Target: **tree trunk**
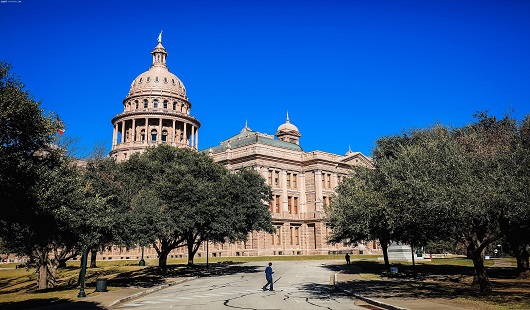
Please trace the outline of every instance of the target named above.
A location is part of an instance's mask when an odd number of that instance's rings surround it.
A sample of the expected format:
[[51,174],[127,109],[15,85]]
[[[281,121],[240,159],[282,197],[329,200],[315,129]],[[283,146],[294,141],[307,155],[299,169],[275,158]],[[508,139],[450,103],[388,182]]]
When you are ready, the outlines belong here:
[[37,285],[37,290],[41,290],[53,287],[54,283],[55,283],[54,279],[49,278],[54,275],[49,271],[49,252],[45,249],[39,249],[34,252],[36,257],[36,261],[38,270]]
[[384,259],[385,269],[388,271],[390,271],[390,265],[388,255],[388,242],[385,240],[380,240],[380,244],[382,249]]
[[167,272],[167,257],[169,253],[170,252],[166,250],[168,249],[161,249],[160,253],[159,254],[159,267],[163,276],[166,276]]
[[193,251],[193,247],[194,243],[192,242],[187,242],[188,254],[188,266],[190,266],[194,265],[194,258],[195,252]]
[[97,268],[96,260],[97,254],[97,249],[91,249],[90,267],[91,268]]
[[414,246],[411,244],[412,263],[412,267],[413,275],[414,279],[417,275],[417,273],[415,263],[415,259]]
[[471,259],[473,259],[473,246],[471,244],[466,247],[466,258]]
[[474,283],[478,282],[480,288],[480,292],[487,295],[491,294],[492,290],[491,284],[487,275],[482,256],[483,247],[480,247],[472,252],[472,258],[475,270],[475,278]]
[[47,265],[45,264],[39,264],[39,266],[38,270],[39,270],[37,282],[37,290],[42,290],[47,288],[47,273],[48,275],[47,269]]

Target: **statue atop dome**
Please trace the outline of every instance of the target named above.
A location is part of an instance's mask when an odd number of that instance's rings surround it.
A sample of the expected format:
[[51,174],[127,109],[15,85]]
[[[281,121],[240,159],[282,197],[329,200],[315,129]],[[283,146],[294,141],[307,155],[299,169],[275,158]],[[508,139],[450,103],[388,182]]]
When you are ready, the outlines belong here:
[[159,32],[158,40],[157,38],[158,43],[161,43],[162,41],[162,34],[163,30],[161,30],[160,34]]

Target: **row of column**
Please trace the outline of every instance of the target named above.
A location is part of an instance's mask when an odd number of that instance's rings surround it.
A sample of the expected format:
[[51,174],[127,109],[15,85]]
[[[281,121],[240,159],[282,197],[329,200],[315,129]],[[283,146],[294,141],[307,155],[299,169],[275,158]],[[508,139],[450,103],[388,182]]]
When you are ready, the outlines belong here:
[[[120,144],[126,143],[131,141],[125,141],[126,134],[125,125],[127,121],[132,121],[132,127],[133,133],[132,137],[132,142],[136,142],[136,119],[130,120],[124,120],[114,123],[113,140],[113,146]],[[183,131],[184,139],[187,145],[198,149],[198,127],[187,123],[183,121]],[[144,143],[148,143],[152,142],[150,138],[149,122],[149,118],[145,118],[145,138]],[[172,128],[171,141],[165,141],[168,142],[172,142],[176,143],[176,120],[172,120]],[[162,119],[158,119],[159,123],[157,127],[157,134],[161,138],[157,140],[161,142],[162,132]],[[187,130],[190,125],[190,132],[191,144],[189,143]],[[118,143],[118,134],[121,133],[120,141]]]

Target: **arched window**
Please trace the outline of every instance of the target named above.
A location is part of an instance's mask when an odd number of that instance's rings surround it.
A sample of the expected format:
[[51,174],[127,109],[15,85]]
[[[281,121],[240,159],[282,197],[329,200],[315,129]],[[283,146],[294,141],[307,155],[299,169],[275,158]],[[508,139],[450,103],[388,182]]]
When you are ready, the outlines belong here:
[[137,100],[135,102],[135,109],[138,109],[139,108],[139,104]]
[[163,108],[166,109],[168,108],[168,102],[166,99],[163,103]]
[[144,100],[144,108],[148,108],[148,100]]
[[173,103],[173,110],[176,110],[176,103]]
[[156,141],[157,139],[157,130],[155,129],[154,128],[151,132],[151,141]]
[[140,133],[141,141],[145,141],[146,136],[145,133],[145,129],[142,129]]
[[153,102],[153,108],[158,108],[158,100],[155,99]]
[[164,83],[167,83],[168,82],[167,77],[164,77]]
[[167,136],[168,134],[167,130],[163,130],[162,133],[161,141],[164,142],[168,141],[167,140]]
[[155,77],[155,82],[159,82],[159,78],[157,77]]
[[184,104],[181,104],[181,107],[180,112],[184,113]]

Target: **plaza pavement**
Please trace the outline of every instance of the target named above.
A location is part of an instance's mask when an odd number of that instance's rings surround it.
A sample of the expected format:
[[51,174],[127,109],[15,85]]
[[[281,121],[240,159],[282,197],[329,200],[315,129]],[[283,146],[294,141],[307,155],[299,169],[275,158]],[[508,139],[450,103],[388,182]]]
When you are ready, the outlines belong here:
[[[394,297],[386,293],[383,287],[378,286],[380,290],[374,294],[357,293],[351,284],[360,281],[366,282],[371,280],[362,279],[354,266],[337,265],[339,269],[335,271],[337,282],[337,288],[350,294],[355,298],[360,299],[354,303],[359,306],[364,306],[368,309],[388,309],[395,310],[399,309],[424,310],[449,310],[464,309],[447,305],[436,300],[432,300],[421,298],[412,298]],[[116,306],[161,289],[180,284],[189,281],[193,281],[194,277],[187,278],[167,278],[165,284],[154,286],[150,288],[140,287],[130,287],[115,289],[105,292],[91,292],[87,291],[87,298],[81,298],[77,301],[35,308],[39,310],[94,309],[112,309]],[[500,260],[495,265],[499,265],[506,264],[506,262]],[[330,271],[330,276],[335,273]]]

